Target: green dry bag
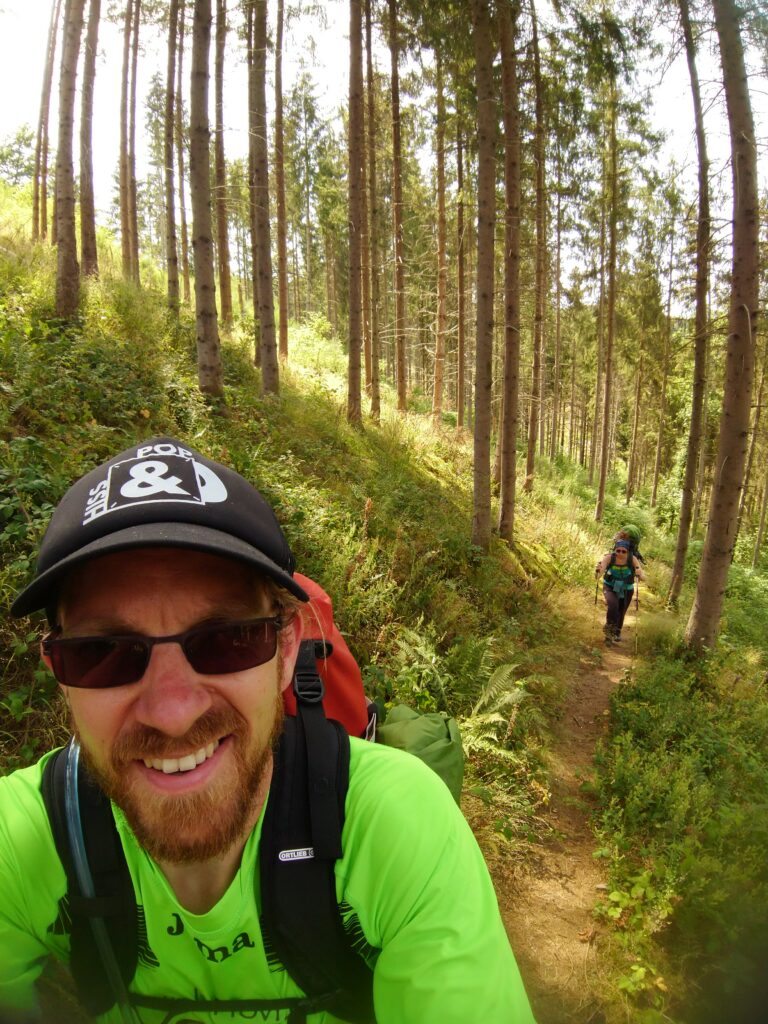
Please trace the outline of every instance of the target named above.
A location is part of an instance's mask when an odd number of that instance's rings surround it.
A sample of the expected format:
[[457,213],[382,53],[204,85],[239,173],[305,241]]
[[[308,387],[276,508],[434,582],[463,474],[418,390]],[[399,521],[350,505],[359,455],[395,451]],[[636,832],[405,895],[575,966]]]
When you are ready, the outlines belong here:
[[463,749],[459,727],[453,718],[442,712],[420,713],[400,703],[390,710],[383,724],[378,727],[376,737],[378,742],[410,752],[420,758],[440,776],[448,787],[457,803],[460,802],[464,765]]

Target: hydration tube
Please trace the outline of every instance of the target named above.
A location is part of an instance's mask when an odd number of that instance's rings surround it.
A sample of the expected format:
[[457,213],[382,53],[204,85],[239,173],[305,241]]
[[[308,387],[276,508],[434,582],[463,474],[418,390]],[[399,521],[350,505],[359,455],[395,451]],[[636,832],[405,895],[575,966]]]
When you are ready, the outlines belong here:
[[[76,877],[83,897],[91,899],[96,896],[84,843],[78,789],[78,774],[80,751],[80,744],[73,738],[67,752],[65,786],[65,809],[67,828]],[[106,974],[124,1024],[141,1024],[131,1004],[113,949],[104,920],[98,917],[91,917],[90,923]]]

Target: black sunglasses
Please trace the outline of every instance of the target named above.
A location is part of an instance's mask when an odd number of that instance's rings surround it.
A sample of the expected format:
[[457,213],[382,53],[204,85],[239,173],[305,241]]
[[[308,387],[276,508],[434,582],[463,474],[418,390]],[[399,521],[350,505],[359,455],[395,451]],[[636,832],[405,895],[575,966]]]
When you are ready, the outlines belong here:
[[225,675],[253,668],[268,662],[276,655],[277,634],[283,624],[279,617],[265,617],[247,621],[204,624],[175,635],[154,637],[139,635],[124,635],[64,638],[50,634],[42,640],[42,652],[50,658],[54,676],[62,684],[74,687],[99,689],[121,686],[141,680],[148,666],[153,646],[178,642],[192,668],[202,675]]

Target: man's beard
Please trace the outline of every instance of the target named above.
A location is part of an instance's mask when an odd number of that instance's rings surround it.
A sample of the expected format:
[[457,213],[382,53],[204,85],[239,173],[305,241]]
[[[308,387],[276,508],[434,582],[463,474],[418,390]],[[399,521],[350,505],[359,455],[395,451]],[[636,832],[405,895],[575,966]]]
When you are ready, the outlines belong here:
[[[230,706],[208,710],[183,737],[170,737],[150,727],[139,725],[116,740],[106,767],[96,764],[88,748],[82,745],[82,754],[87,770],[110,799],[120,807],[140,846],[157,861],[188,863],[204,861],[225,854],[252,822],[256,799],[267,796],[263,785],[271,773],[273,753],[282,731],[284,713],[282,695],[277,691],[272,726],[262,745],[251,751],[247,750],[249,727],[242,715]],[[127,770],[132,761],[173,756],[179,750],[197,750],[225,736],[232,749],[235,777],[230,772],[220,773],[200,791],[175,795],[154,793],[145,786],[137,785],[136,772]]]

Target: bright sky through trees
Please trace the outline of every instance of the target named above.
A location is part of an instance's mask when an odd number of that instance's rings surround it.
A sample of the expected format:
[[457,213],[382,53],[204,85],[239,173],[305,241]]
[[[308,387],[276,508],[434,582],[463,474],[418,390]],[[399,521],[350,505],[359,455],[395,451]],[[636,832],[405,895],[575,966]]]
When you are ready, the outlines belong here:
[[[21,124],[36,126],[51,0],[0,0],[0,88],[6,100],[0,107],[0,141],[13,134]],[[289,23],[284,50],[284,95],[304,67],[316,83],[321,110],[330,118],[347,101],[348,47],[347,4],[341,0],[329,0],[323,5],[327,28],[320,27],[317,16],[306,15]],[[668,136],[658,155],[661,170],[667,170],[672,159],[681,167],[692,192],[694,188],[696,161],[693,114],[685,56],[677,45],[673,62],[645,68],[642,83],[650,88],[654,108],[649,122]],[[121,27],[101,19],[94,116],[94,151],[97,215],[103,220],[112,200],[118,153],[118,119],[121,54]],[[708,140],[714,178],[729,187],[729,141],[721,94],[719,62],[711,49],[703,46],[698,57],[705,100]],[[246,73],[244,53],[234,34],[230,34],[225,74],[226,157],[244,156],[247,152]],[[768,82],[753,65],[750,85],[757,140],[761,188],[768,188]],[[164,69],[166,39],[158,29],[143,26],[141,36],[139,129],[144,123],[143,103],[152,74]],[[141,129],[137,140],[139,165],[144,163],[146,151]],[[52,95],[52,124],[56,119],[57,87]],[[384,69],[387,58],[382,48],[377,64]],[[274,25],[274,5],[270,3],[270,25]],[[669,35],[663,37],[665,52],[669,52]],[[267,102],[270,108],[274,98],[268,90]],[[240,16],[231,3],[233,20]],[[271,78],[271,57],[267,71]]]

